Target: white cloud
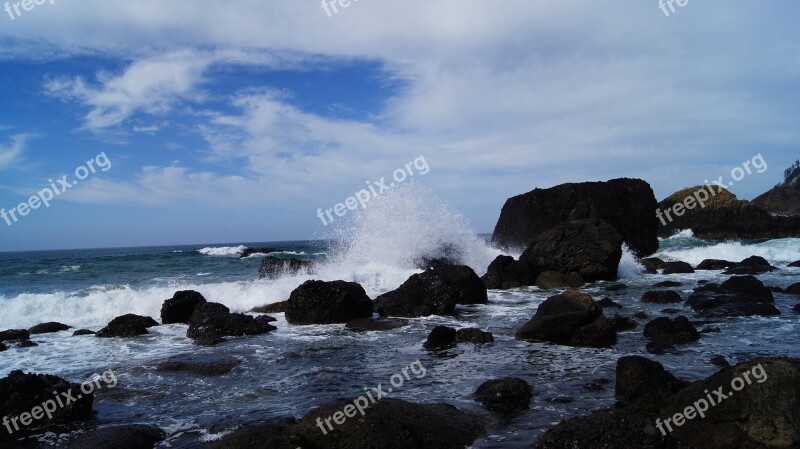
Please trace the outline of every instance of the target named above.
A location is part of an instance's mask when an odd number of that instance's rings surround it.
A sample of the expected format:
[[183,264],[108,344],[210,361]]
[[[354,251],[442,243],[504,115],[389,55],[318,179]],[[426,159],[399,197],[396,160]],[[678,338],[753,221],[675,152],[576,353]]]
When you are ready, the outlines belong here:
[[0,170],[7,169],[18,163],[25,148],[27,140],[29,140],[30,136],[26,134],[16,134],[18,135],[11,136],[12,144],[8,145],[0,145]]

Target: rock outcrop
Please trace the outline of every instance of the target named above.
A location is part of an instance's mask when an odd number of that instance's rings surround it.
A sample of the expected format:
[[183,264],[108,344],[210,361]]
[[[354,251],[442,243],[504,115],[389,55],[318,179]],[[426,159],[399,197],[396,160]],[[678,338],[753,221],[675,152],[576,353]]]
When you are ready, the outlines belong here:
[[470,267],[437,264],[422,273],[413,275],[397,289],[379,296],[375,301],[375,309],[384,315],[398,317],[420,317],[434,315],[452,315],[457,304],[482,304],[488,301],[487,288]]

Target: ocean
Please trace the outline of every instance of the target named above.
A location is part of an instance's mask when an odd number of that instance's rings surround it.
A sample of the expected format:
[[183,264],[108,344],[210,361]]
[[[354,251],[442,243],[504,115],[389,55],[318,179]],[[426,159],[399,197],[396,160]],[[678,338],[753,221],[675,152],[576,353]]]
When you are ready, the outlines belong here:
[[[150,335],[132,339],[73,337],[71,331],[31,336],[40,346],[0,352],[0,376],[15,370],[55,374],[77,383],[111,368],[118,378],[117,387],[98,393],[95,402],[98,424],[155,424],[165,429],[170,437],[159,447],[192,448],[223,437],[238,426],[286,416],[302,417],[311,409],[332,400],[361,395],[365,388],[387,385],[391,376],[418,359],[427,370],[426,377],[411,380],[389,396],[417,402],[446,402],[487,417],[490,435],[476,443],[477,448],[527,448],[546,430],[562,420],[613,405],[616,359],[633,353],[655,359],[676,375],[689,380],[705,378],[718,370],[709,360],[720,354],[733,364],[759,356],[800,356],[800,335],[797,331],[798,315],[790,310],[800,298],[775,293],[779,317],[729,318],[698,324],[698,328],[715,327],[721,330],[659,357],[646,353],[641,320],[637,329],[620,333],[619,343],[611,349],[575,348],[514,340],[514,332],[534,314],[539,304],[554,292],[531,287],[507,291],[490,291],[488,306],[459,306],[456,316],[412,319],[410,326],[387,332],[353,333],[342,325],[289,326],[281,314],[275,314],[278,330],[262,336],[235,338],[215,347],[197,347],[186,336],[186,325],[169,325],[150,328]],[[406,221],[382,223],[379,210],[336,238],[321,241],[249,242],[164,247],[0,253],[0,330],[57,321],[79,328],[98,330],[115,317],[130,312],[160,319],[160,305],[176,291],[191,289],[238,312],[287,299],[292,290],[309,278],[360,282],[372,298],[395,288],[417,271],[412,261],[433,254],[444,245],[457,248],[465,261],[480,275],[500,252],[488,244],[488,236],[471,233],[459,216],[441,211],[433,220],[410,216]],[[800,239],[718,242],[695,239],[689,230],[663,241],[656,256],[696,264],[707,257],[737,261],[758,254],[781,270],[758,276],[766,285],[785,287],[800,280],[800,268],[785,268],[800,257]],[[625,307],[618,312],[606,309],[607,317],[617,313],[628,317],[641,310],[655,319],[666,306],[640,303],[641,294],[662,280],[676,280],[684,284],[677,288],[685,300],[698,280],[719,281],[726,279],[718,270],[668,276],[645,274],[633,255],[626,252],[619,270],[625,290],[606,291],[604,281],[582,288],[597,301],[607,296]],[[535,388],[530,410],[510,419],[487,414],[471,395],[484,380],[508,376],[523,377]],[[230,355],[243,361],[228,375],[212,378],[155,371],[155,365],[170,356],[189,353]],[[262,256],[237,257],[245,247],[280,247],[279,257],[298,257],[318,262],[317,274],[260,281],[257,272]],[[494,333],[496,343],[482,346],[464,345],[441,352],[426,352],[421,346],[432,327],[442,324],[457,327],[477,327]],[[49,433],[39,438],[57,448],[67,436]],[[694,320],[691,310],[680,304],[670,306]],[[438,223],[421,229],[413,223]]]

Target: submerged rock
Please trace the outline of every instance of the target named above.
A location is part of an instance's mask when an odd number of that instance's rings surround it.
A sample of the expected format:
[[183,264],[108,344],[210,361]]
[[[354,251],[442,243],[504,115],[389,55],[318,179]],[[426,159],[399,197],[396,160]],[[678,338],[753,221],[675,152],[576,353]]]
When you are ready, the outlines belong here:
[[536,341],[547,341],[563,345],[593,347],[609,347],[614,345],[617,340],[616,332],[603,314],[602,310],[592,299],[589,295],[576,291],[569,291],[564,293],[550,297],[540,305],[534,317],[526,323],[517,331],[516,336],[517,340]]
[[208,303],[199,306],[192,318],[187,333],[187,337],[193,339],[197,345],[209,346],[219,343],[227,336],[234,337],[262,335],[278,329],[269,323],[275,320],[267,316],[254,317],[244,314],[225,312],[228,307],[221,308],[210,305],[215,303]]
[[493,334],[477,328],[464,328],[456,330],[456,340],[458,343],[462,343],[485,344],[494,342]]
[[455,346],[456,342],[456,330],[450,327],[441,325],[435,327],[429,334],[426,341],[423,345],[423,348],[430,350],[437,350]]
[[531,386],[523,379],[509,377],[487,381],[480,385],[475,392],[476,400],[480,402],[490,410],[501,413],[513,413],[528,409],[533,394]]
[[329,282],[319,281],[307,281],[291,293],[286,313],[286,320],[291,324],[307,325],[312,324],[325,324],[346,323],[356,319],[373,317],[373,303],[370,299],[361,285],[352,282],[338,281]]
[[85,329],[80,329],[75,331],[74,331],[72,335],[75,336],[95,335],[97,333],[96,332],[91,330]]
[[133,314],[127,314],[114,319],[105,327],[95,334],[99,338],[122,337],[131,337],[148,334],[147,328],[160,325],[156,321],[149,317],[141,316]]

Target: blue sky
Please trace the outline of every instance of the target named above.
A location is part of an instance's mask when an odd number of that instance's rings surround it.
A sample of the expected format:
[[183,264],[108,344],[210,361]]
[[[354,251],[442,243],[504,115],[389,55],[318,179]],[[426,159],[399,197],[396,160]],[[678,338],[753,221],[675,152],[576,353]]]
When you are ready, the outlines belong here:
[[40,249],[307,239],[327,231],[315,214],[318,208],[330,208],[361,188],[366,180],[377,180],[423,154],[431,170],[418,180],[467,217],[476,231],[491,232],[506,198],[538,187],[627,176],[647,179],[660,199],[681,188],[729,174],[732,168],[760,153],[770,166],[766,172],[745,177],[730,190],[748,200],[779,182],[784,168],[799,157],[800,35],[795,22],[800,5],[790,0],[753,4],[692,0],[667,18],[654,1],[593,2],[512,0],[501,3],[446,0],[391,2],[361,0],[329,17],[316,1],[98,0],[53,0],[16,16],[0,15],[0,208],[10,209],[103,151],[113,163],[109,171],[100,171],[10,226],[0,220],[0,251]]

